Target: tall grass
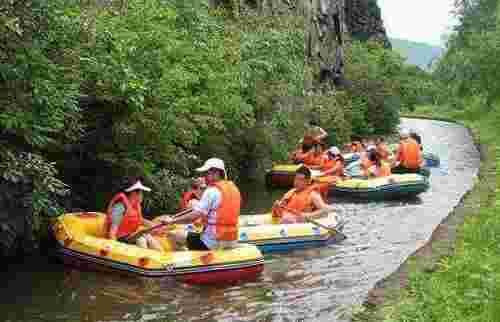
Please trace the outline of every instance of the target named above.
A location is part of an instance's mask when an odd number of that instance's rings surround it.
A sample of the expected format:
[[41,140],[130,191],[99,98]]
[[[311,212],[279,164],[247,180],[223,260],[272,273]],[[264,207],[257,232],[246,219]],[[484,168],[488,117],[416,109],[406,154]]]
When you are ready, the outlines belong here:
[[486,185],[489,181],[492,185],[478,190],[480,203],[479,211],[466,217],[465,222],[460,232],[455,254],[440,261],[439,269],[434,272],[415,272],[411,274],[409,287],[401,302],[391,307],[384,309],[385,313],[384,321],[393,322],[421,321],[426,322],[487,322],[500,321],[500,217],[498,213],[500,204],[499,185],[500,144],[499,135],[500,104],[496,104],[494,109],[487,113],[481,113],[479,105],[472,102],[468,107],[460,112],[428,107],[418,108],[416,114],[429,116],[455,118],[471,128],[479,142],[486,147],[484,157],[481,176],[490,176],[480,180],[479,185]]

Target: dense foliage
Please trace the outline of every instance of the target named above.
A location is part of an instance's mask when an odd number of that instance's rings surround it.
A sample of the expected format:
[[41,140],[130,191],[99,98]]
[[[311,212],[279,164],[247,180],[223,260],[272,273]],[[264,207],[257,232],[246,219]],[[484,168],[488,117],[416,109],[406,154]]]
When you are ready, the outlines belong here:
[[459,234],[454,256],[442,258],[435,272],[412,272],[409,288],[400,302],[382,309],[385,316],[369,315],[362,321],[382,320],[391,322],[416,321],[442,322],[455,321],[463,322],[468,321],[498,321],[500,292],[500,276],[498,272],[500,253],[500,240],[498,232],[500,228],[500,220],[498,215],[500,180],[499,130],[500,118],[500,86],[498,80],[500,61],[500,4],[495,0],[461,0],[456,2],[456,11],[460,22],[448,42],[446,54],[438,63],[434,74],[434,85],[440,89],[435,96],[440,105],[419,106],[415,111],[417,115],[458,120],[471,128],[476,138],[482,145],[482,163],[480,181],[470,196],[465,201],[466,220]]
[[0,9],[0,87],[0,129],[2,136],[0,171],[5,182],[29,182],[34,193],[29,199],[35,213],[49,215],[60,213],[64,205],[88,209],[102,209],[124,175],[142,175],[154,191],[147,200],[151,210],[175,210],[180,192],[187,187],[196,167],[206,158],[216,156],[225,160],[233,180],[248,169],[255,160],[284,160],[303,133],[308,120],[314,119],[330,132],[330,144],[344,143],[354,134],[380,134],[392,131],[398,123],[399,108],[412,102],[408,95],[411,82],[401,77],[405,70],[401,57],[374,44],[353,43],[348,49],[348,85],[341,90],[333,90],[326,94],[304,94],[317,84],[317,65],[304,60],[304,32],[299,19],[251,17],[238,17],[234,1],[225,1],[226,9],[209,10],[207,1],[153,0],[110,1],[111,5],[101,1],[55,1],[3,1]]
[[452,104],[456,107],[464,108],[469,104],[463,104],[464,100],[473,97],[483,101],[485,109],[491,108],[500,95],[500,82],[498,82],[498,76],[500,72],[500,33],[499,22],[500,16],[499,12],[498,1],[492,0],[479,0],[471,1],[459,0],[457,4],[457,13],[461,23],[456,27],[456,31],[450,38],[447,44],[448,49],[445,56],[440,61],[434,74],[442,85],[442,95],[439,102]]

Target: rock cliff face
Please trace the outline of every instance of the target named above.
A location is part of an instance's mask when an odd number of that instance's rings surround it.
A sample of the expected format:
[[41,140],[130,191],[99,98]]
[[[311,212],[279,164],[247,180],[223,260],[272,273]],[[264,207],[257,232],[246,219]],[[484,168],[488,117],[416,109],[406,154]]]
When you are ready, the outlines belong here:
[[[344,62],[343,44],[345,36],[364,41],[373,40],[382,43],[385,47],[390,48],[390,44],[381,17],[381,13],[376,0],[240,0],[238,7],[241,16],[250,15],[269,16],[296,16],[304,19],[305,39],[305,56],[309,63],[319,63],[319,75],[316,75],[321,82],[332,80],[337,86],[342,78]],[[226,5],[232,1],[226,0],[211,0],[211,5]]]
[[348,27],[349,32],[354,38],[362,40],[374,40],[383,43],[386,48],[390,48],[391,45],[387,36],[386,31],[381,18],[381,12],[376,0],[350,0],[346,2],[346,6],[345,10],[346,14],[346,24]]

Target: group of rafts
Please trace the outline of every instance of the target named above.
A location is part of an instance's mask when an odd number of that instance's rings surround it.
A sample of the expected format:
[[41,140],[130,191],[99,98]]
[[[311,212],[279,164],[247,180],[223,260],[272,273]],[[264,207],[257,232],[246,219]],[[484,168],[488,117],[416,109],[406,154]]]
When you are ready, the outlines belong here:
[[[338,226],[334,215],[330,214],[325,217],[307,223],[283,224],[277,223],[271,214],[244,216],[240,217],[238,229],[238,243],[236,247],[204,251],[172,250],[172,241],[166,237],[164,228],[151,232],[161,244],[164,251],[143,248],[127,243],[107,238],[106,214],[96,212],[66,213],[58,218],[51,227],[57,243],[56,250],[65,263],[89,267],[95,269],[116,271],[150,277],[174,276],[184,282],[197,284],[208,283],[229,282],[254,277],[262,271],[264,263],[263,253],[321,246],[345,237]],[[366,161],[371,159],[371,148],[365,149],[360,142],[353,142],[351,152],[341,155],[337,148],[332,148],[321,155],[327,162],[318,161],[318,148],[312,143],[312,148],[304,141],[306,148],[293,154],[294,162],[298,161],[303,164],[275,165],[267,174],[268,183],[277,186],[289,186],[293,184],[293,178],[297,169],[305,165],[311,167],[314,174],[314,184],[322,194],[349,195],[355,198],[388,198],[412,195],[425,191],[428,187],[427,178],[420,173],[428,174],[421,166],[419,171],[406,174],[389,174]],[[437,165],[439,160],[435,155],[422,153],[422,165],[431,166]],[[168,226],[169,231],[192,231],[196,229],[194,224],[178,225]],[[390,149],[379,142],[375,148],[379,157]],[[387,159],[383,157],[383,162],[394,161],[389,150]],[[359,173],[357,177],[351,176],[349,171]],[[332,163],[334,169],[337,165],[344,170],[332,169]],[[374,159],[376,163],[380,166],[379,159]]]

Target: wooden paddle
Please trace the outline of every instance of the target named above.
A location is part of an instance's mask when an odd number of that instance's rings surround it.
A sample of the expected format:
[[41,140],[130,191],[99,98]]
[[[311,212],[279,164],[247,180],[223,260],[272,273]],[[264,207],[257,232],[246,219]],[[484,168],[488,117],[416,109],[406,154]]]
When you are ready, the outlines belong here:
[[[336,235],[340,237],[342,239],[346,239],[347,237],[346,235],[341,232],[335,227],[329,227],[307,216],[304,216],[304,217],[306,221],[324,229],[328,231],[331,235]],[[283,206],[278,206],[281,208],[287,211],[298,215],[301,214],[299,211]]]
[[[159,224],[146,229],[140,230],[142,231],[132,233],[128,235],[118,238],[118,241],[122,242],[131,243],[135,243],[137,239],[144,235],[148,233],[169,224],[163,222]],[[188,208],[184,210],[177,213],[172,216],[172,218],[176,218],[185,215],[189,213],[194,210],[192,208]]]

